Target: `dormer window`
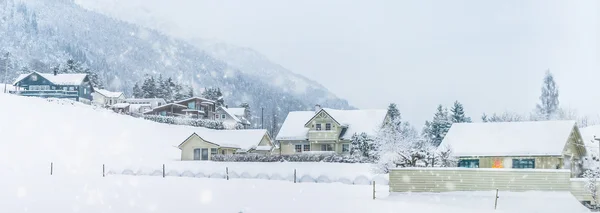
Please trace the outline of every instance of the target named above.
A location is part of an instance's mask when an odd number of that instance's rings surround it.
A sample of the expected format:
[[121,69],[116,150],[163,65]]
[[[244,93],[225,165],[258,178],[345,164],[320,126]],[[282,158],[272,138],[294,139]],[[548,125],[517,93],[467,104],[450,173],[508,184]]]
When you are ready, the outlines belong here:
[[316,124],[316,130],[319,131],[321,130],[321,124]]

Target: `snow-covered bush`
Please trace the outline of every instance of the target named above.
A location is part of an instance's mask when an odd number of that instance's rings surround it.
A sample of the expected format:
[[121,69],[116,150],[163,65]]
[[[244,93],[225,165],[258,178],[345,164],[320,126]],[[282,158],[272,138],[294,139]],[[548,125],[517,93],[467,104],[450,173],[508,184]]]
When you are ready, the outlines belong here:
[[599,205],[598,201],[597,180],[600,176],[600,171],[597,169],[592,169],[590,170],[586,170],[583,175],[583,177],[587,179],[586,180],[585,186],[587,190],[590,194],[592,198],[593,204],[591,205],[592,209],[598,209]]
[[152,115],[146,115],[145,114],[144,119],[162,123],[179,125],[183,125],[199,127],[203,127],[211,129],[215,129],[220,130],[225,129],[225,127],[221,121],[212,120],[208,119],[200,119],[184,118],[168,116]]
[[333,154],[307,154],[285,155],[273,155],[251,154],[235,154],[233,155],[214,155],[212,158],[213,161],[234,162],[320,162],[343,163],[373,163],[370,159],[364,157],[358,156],[349,155]]

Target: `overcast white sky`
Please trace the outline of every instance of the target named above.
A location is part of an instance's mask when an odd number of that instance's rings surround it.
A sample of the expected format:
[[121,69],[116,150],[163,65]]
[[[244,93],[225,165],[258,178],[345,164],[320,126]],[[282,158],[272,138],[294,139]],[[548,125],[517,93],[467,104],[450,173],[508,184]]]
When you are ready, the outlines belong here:
[[561,106],[577,109],[580,114],[597,115],[600,111],[600,78],[599,59],[600,3],[594,0],[582,1],[544,0],[531,1],[519,0],[490,1],[428,0],[409,1],[393,0],[386,1],[316,0],[291,1],[277,0],[169,0],[76,0],[89,5],[109,5],[110,1],[120,3],[110,6],[99,6],[106,10],[119,11],[125,19],[153,21],[168,33],[186,37],[201,37],[253,48],[284,67],[322,83],[334,93],[360,108],[385,108],[390,101],[397,103],[405,118],[419,125],[432,117],[437,104],[450,105],[455,99],[464,103],[468,115],[478,120],[482,112],[516,111],[524,113],[532,110],[538,100],[543,74],[547,68],[554,73],[561,92]]

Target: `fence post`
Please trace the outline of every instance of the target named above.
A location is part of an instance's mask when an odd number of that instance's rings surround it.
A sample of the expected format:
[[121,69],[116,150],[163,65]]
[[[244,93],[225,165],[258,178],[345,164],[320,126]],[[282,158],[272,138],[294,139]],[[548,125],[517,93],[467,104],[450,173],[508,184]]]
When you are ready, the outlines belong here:
[[375,186],[376,188],[375,183],[375,181],[372,181],[373,189],[373,200],[375,200],[376,196],[376,191]]
[[226,179],[229,180],[229,176],[228,167],[226,167]]
[[50,175],[53,175],[53,162],[51,162]]
[[495,204],[494,208],[496,211],[497,207],[497,203],[499,202],[497,202],[499,197],[498,194],[498,189],[496,189]]
[[295,180],[297,180],[296,169],[294,169],[294,183],[298,182]]
[[102,176],[105,177],[105,164],[103,164],[102,167]]
[[165,164],[163,164],[162,167],[162,173],[164,179],[166,175],[165,174]]

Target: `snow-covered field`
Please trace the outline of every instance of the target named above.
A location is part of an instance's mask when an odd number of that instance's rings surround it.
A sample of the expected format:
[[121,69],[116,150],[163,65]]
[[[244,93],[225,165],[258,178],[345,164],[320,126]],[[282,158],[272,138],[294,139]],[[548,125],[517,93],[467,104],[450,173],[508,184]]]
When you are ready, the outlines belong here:
[[376,200],[372,200],[372,187],[332,183],[328,184],[307,183],[297,184],[279,181],[236,179],[231,180],[137,176],[110,176],[105,178],[99,177],[48,175],[37,177],[23,177],[15,176],[3,177],[4,181],[0,181],[0,203],[3,212],[83,212],[87,213],[102,212],[126,212],[130,213],[149,212],[218,212],[270,213],[281,212],[296,213],[319,212],[383,212],[456,213],[515,212],[571,213],[586,212],[585,208],[575,200],[563,193],[541,193],[537,192],[517,193],[501,193],[498,205],[498,211],[493,210],[495,192],[422,194],[394,194],[390,197],[386,186],[377,186]]
[[23,97],[0,93],[0,117],[3,121],[0,125],[0,166],[14,172],[26,174],[48,173],[51,161],[56,173],[78,173],[101,174],[103,163],[106,167],[106,173],[119,174],[152,175],[157,171],[162,175],[162,165],[165,164],[169,176],[225,176],[227,167],[232,178],[249,178],[289,180],[296,168],[298,180],[302,182],[338,182],[354,184],[367,184],[373,179],[382,184],[387,184],[385,176],[376,176],[370,172],[370,164],[310,163],[244,163],[222,162],[179,162],[180,150],[175,147],[194,132],[206,131],[206,128],[163,124],[114,113],[108,110],[75,102]]
[[[162,124],[117,114],[107,110],[68,101],[48,100],[0,94],[0,212],[126,212],[130,213],[147,212],[258,212],[262,213],[281,212],[448,212],[582,212],[587,211],[570,194],[533,192],[523,193],[502,193],[497,211],[492,210],[493,192],[474,193],[398,194],[389,195],[387,185],[376,185],[378,199],[372,200],[372,186],[366,184],[373,180],[380,184],[387,183],[386,177],[372,174],[370,164],[307,163],[242,163],[220,162],[181,162],[177,160],[180,154],[176,146],[193,132],[206,130],[202,128]],[[292,183],[294,168],[297,173],[298,183]],[[167,177],[161,178],[163,163],[166,167]],[[223,179],[227,167],[231,180]],[[102,164],[108,176],[102,178]],[[54,172],[50,176],[50,162]]]

